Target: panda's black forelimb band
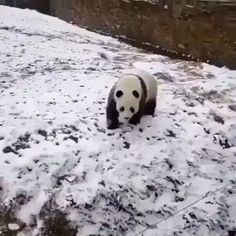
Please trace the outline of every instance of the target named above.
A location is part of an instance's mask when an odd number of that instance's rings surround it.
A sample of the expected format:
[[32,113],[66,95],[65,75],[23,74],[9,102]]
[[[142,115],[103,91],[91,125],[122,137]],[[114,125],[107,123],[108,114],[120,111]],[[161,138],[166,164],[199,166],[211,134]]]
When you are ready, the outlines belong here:
[[151,115],[153,116],[155,112],[156,104],[156,100],[154,99],[152,100],[151,100],[145,104],[144,113],[144,115]]
[[140,112],[139,112],[135,114],[129,121],[130,124],[137,125],[139,122],[140,124],[141,114]]
[[107,128],[110,129],[117,129],[119,127],[118,120],[117,122],[115,121],[111,122],[113,123],[108,124]]
[[114,129],[118,128],[119,124],[118,119],[119,114],[117,110],[116,109],[116,103],[114,99],[114,93],[115,87],[114,85],[109,94],[107,108],[106,107],[107,124],[107,128],[110,129]]

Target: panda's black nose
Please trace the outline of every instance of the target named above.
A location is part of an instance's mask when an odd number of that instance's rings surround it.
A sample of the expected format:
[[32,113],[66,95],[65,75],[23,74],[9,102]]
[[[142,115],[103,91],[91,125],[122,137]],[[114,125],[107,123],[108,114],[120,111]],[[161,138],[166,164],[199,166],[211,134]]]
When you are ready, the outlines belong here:
[[124,117],[125,120],[129,120],[129,117]]

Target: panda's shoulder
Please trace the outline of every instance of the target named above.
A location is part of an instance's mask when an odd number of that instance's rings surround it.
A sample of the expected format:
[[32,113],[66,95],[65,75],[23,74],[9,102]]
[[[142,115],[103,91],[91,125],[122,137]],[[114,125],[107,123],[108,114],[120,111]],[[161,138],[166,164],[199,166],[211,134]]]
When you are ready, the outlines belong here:
[[137,68],[128,68],[130,69],[126,69],[122,71],[122,74],[132,74],[137,76],[142,79],[145,83],[150,83],[150,81],[155,80],[155,77],[149,72],[145,70]]

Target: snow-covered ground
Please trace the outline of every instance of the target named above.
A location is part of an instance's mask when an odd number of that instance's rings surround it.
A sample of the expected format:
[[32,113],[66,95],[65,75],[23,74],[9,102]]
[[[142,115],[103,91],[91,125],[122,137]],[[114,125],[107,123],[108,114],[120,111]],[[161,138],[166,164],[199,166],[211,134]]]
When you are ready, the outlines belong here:
[[[236,225],[236,72],[202,63],[173,60],[163,56],[144,53],[114,39],[96,34],[68,24],[56,18],[42,15],[34,11],[17,9],[0,6],[0,200],[0,230],[4,236],[11,231],[12,235],[83,235],[143,235],[148,236],[193,235],[209,236],[227,235],[227,231]],[[117,79],[118,72],[132,65],[145,69],[161,77],[159,81],[158,105],[155,118],[145,116],[137,127],[124,126],[114,131],[106,130],[105,109],[109,90]]]

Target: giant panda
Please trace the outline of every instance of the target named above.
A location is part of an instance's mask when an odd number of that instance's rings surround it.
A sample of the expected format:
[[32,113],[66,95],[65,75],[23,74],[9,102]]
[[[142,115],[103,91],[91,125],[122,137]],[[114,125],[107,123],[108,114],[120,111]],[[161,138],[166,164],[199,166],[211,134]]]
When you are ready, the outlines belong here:
[[142,116],[145,115],[154,115],[156,106],[157,88],[157,81],[155,77],[151,74],[144,70],[136,68],[132,68],[123,71],[119,77],[120,77],[113,87],[111,89],[109,93],[107,103],[106,109],[107,129],[115,129],[119,128],[119,124],[124,123],[129,123],[135,125],[139,123]]

